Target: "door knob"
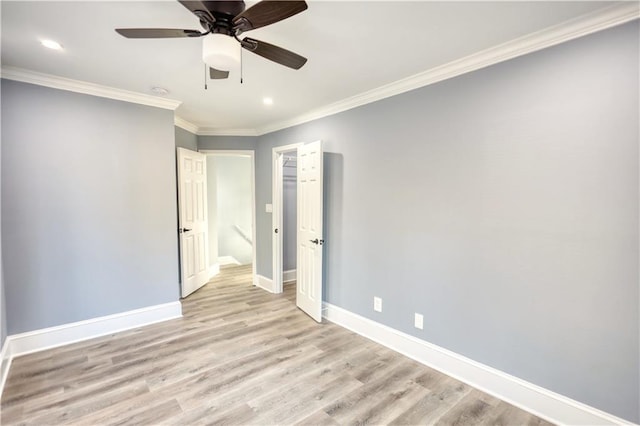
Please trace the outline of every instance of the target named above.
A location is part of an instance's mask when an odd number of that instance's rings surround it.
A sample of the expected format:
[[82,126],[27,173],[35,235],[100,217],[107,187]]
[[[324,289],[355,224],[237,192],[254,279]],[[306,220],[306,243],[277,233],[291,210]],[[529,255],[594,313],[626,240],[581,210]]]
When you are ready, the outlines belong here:
[[179,233],[182,233],[191,231],[193,229],[183,228],[179,228]]
[[309,241],[312,242],[312,243],[321,245],[325,242],[323,241],[325,240],[321,239],[320,240],[316,238],[317,239],[311,240]]

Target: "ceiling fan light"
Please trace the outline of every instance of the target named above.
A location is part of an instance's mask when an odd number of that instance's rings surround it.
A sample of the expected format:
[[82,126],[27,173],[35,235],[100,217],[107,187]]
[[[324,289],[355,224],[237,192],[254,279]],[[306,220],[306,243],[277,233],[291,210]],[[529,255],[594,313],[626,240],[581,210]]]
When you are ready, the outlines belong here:
[[218,70],[227,71],[234,69],[240,61],[240,45],[236,40],[229,36],[223,34],[215,33],[203,37],[203,60],[208,66]]

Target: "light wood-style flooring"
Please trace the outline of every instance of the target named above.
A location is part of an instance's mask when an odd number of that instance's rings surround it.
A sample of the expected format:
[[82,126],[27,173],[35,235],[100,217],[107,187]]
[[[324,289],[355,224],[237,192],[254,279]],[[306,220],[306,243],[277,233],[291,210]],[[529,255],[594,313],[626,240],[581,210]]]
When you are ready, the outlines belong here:
[[331,323],[317,324],[295,307],[295,285],[286,285],[284,294],[273,295],[251,285],[251,266],[226,268],[210,283],[183,301],[183,318],[16,358],[13,362],[1,401],[1,424],[48,425],[53,424],[104,425],[280,424],[330,425],[341,424],[543,425],[548,424],[536,417]]

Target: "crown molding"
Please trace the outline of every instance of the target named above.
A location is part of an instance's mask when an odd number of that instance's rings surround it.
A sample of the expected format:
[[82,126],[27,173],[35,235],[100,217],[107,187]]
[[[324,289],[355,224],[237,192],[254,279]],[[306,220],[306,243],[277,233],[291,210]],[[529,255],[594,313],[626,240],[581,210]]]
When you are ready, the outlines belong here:
[[259,136],[260,134],[254,129],[222,129],[202,127],[204,128],[198,128],[197,135],[202,136]]
[[[521,56],[531,53],[628,22],[640,18],[640,1],[624,1],[611,6],[490,48],[383,86],[356,95],[316,109],[301,115],[253,129],[244,129],[201,127],[175,116],[175,125],[200,136],[259,136],[329,116],[390,97],[452,78]],[[174,110],[180,105],[181,101],[173,100],[99,85],[11,67],[1,67],[1,77],[3,78],[118,100]]]
[[198,133],[199,127],[196,125],[181,118],[182,117],[174,116],[174,122],[175,126],[177,126],[187,131],[197,135]]
[[257,135],[262,135],[325,117],[445,80],[562,43],[625,23],[640,18],[640,2],[635,1],[621,3],[582,16],[490,48],[412,76],[345,99],[311,111],[305,114],[286,120],[267,125],[256,129]]
[[174,110],[183,102],[175,100],[168,99],[101,85],[52,75],[14,67],[2,67],[1,72],[1,78],[8,79],[63,90],[117,100],[149,106],[172,110]]

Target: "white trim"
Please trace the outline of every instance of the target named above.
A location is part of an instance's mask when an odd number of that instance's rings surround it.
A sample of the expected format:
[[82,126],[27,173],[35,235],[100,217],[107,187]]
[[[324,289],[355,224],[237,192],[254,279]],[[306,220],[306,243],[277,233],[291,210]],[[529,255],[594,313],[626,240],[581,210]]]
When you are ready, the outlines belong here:
[[79,93],[144,105],[166,109],[174,110],[183,102],[175,100],[125,90],[77,80],[70,79],[23,69],[12,67],[2,67],[1,72],[1,78],[43,86]]
[[241,265],[241,264],[235,257],[231,256],[220,256],[217,258],[217,262],[220,266],[229,265]]
[[376,322],[331,304],[324,302],[323,307],[325,319],[370,339],[406,356],[446,374],[555,424],[570,425],[631,424],[632,423],[564,396],[475,361],[461,355]]
[[273,280],[270,279],[258,274],[255,275],[254,285],[263,289],[271,293],[277,293],[274,291],[273,284]]
[[199,152],[205,154],[209,155],[213,155],[223,157],[238,157],[251,158],[254,151],[252,150],[199,150]]
[[197,135],[202,136],[258,136],[256,129],[219,129],[206,127],[198,128]]
[[0,354],[0,397],[2,396],[3,390],[7,379],[11,364],[12,360],[10,349],[10,342],[8,337],[7,337],[2,347]]
[[332,115],[396,95],[426,86],[540,50],[619,25],[629,22],[640,17],[640,4],[636,1],[626,1],[578,17],[464,57],[414,75],[313,110],[301,115],[254,129],[225,129],[203,128],[198,131],[198,135],[226,135],[259,136],[276,131]]
[[256,200],[255,157],[255,152],[250,150],[251,166],[251,173],[250,180],[252,200],[252,267],[252,276],[256,276],[257,272],[257,246],[256,227],[257,229],[256,220]]
[[182,117],[174,116],[174,125],[192,133],[196,135],[197,135],[199,127],[196,125],[181,118]]
[[219,263],[215,263],[212,265],[210,265],[209,270],[209,278],[210,280],[216,276],[220,273],[220,265]]
[[292,151],[297,151],[298,148],[304,145],[304,141],[299,143],[295,143],[279,146],[273,148],[273,152],[284,153]]
[[8,336],[7,340],[10,345],[10,352],[11,358],[60,346],[148,325],[159,322],[182,317],[182,311],[181,303],[176,301],[115,314],[43,329]]
[[282,275],[283,265],[283,178],[283,152],[278,152],[276,147],[272,151],[272,207],[271,211],[272,221],[272,227],[270,231],[272,239],[272,278],[275,292],[279,293],[283,292],[283,279]]
[[283,272],[283,282],[285,283],[295,281],[297,278],[296,273],[297,275],[297,270],[295,269],[291,269],[293,270],[288,270]]

